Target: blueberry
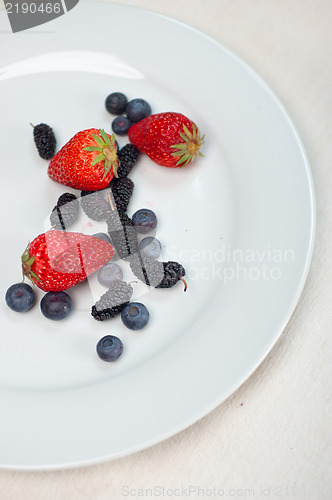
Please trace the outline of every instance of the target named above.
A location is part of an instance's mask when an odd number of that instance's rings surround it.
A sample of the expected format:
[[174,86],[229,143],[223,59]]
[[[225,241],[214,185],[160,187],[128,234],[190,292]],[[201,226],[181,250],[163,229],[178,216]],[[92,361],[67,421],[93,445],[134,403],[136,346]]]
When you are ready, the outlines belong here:
[[149,236],[142,239],[139,244],[139,250],[142,257],[147,257],[151,259],[158,259],[158,258],[161,254],[161,244],[159,240],[151,236]]
[[106,99],[105,104],[107,110],[111,113],[117,115],[123,114],[125,112],[128,101],[126,96],[123,93],[119,92],[114,92],[109,95]]
[[93,236],[106,242],[110,244],[111,244],[111,240],[107,234],[105,233],[96,233],[91,236]]
[[112,128],[113,132],[119,135],[126,135],[132,123],[128,117],[122,115],[117,117],[113,120],[112,124]]
[[97,278],[100,284],[105,287],[108,288],[116,281],[122,281],[123,279],[123,274],[122,270],[118,264],[111,262],[110,262],[105,265],[98,271]]
[[141,329],[146,326],[149,320],[150,315],[148,310],[144,304],[137,302],[131,302],[126,305],[123,309],[121,313],[121,317],[123,324],[127,327],[132,330],[137,330]]
[[66,292],[62,291],[54,292],[51,291],[46,293],[42,299],[40,305],[41,311],[43,315],[47,318],[55,321],[64,319],[71,312],[72,306],[72,300],[70,296]]
[[138,233],[145,234],[156,227],[157,223],[157,218],[155,214],[152,210],[143,208],[135,212],[132,218],[132,223]]
[[97,353],[100,358],[105,361],[115,361],[122,353],[123,349],[123,345],[121,341],[118,337],[111,335],[107,335],[99,340],[96,347]]
[[151,115],[151,108],[148,102],[147,103],[144,99],[138,98],[131,100],[127,105],[126,109],[126,113],[128,117],[131,121],[135,123]]
[[31,286],[27,284],[23,283],[18,283],[10,286],[7,291],[5,296],[5,300],[7,304],[13,311],[18,312],[25,312],[29,310],[34,305],[35,301],[35,294]]

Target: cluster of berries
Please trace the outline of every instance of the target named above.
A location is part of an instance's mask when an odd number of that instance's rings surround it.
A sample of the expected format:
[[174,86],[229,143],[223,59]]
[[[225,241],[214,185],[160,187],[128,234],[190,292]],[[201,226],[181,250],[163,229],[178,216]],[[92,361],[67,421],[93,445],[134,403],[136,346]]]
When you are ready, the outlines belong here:
[[[40,303],[40,308],[43,315],[47,318],[53,320],[60,320],[65,318],[70,312],[72,308],[72,299],[67,293],[63,291],[57,292],[47,292],[43,297]],[[25,312],[31,309],[36,301],[35,293],[31,286],[23,282],[11,285],[6,292],[5,299],[8,306],[16,312]]]
[[[149,312],[145,306],[137,302],[130,302],[133,292],[131,285],[123,281],[123,274],[120,266],[111,261],[115,249],[120,259],[129,262],[133,274],[145,284],[157,288],[172,288],[180,279],[184,282],[185,269],[178,262],[162,262],[158,260],[161,253],[161,244],[156,238],[149,236],[139,242],[138,235],[156,227],[157,219],[154,213],[147,209],[138,210],[131,218],[126,212],[135,185],[128,176],[137,160],[139,152],[143,152],[157,164],[167,167],[183,167],[193,162],[197,155],[203,156],[199,150],[204,142],[196,125],[190,119],[179,113],[169,112],[152,115],[150,105],[143,99],[128,100],[126,96],[118,91],[107,96],[105,104],[108,111],[116,116],[112,123],[112,131],[119,135],[127,135],[130,142],[120,149],[114,135],[110,135],[101,129],[90,129],[79,132],[56,153],[56,141],[53,129],[44,123],[34,126],[33,136],[39,155],[49,161],[48,174],[52,180],[81,191],[80,199],[70,192],[60,196],[50,216],[52,229],[40,235],[29,244],[22,256],[23,274],[46,293],[40,304],[41,311],[48,319],[59,320],[67,316],[72,309],[72,300],[65,290],[84,280],[91,274],[99,270],[98,281],[108,288],[92,308],[91,315],[100,322],[120,314],[124,324],[134,330],[143,328],[149,320]],[[20,312],[29,310],[35,302],[34,289],[23,283],[18,283],[7,289],[6,300],[9,307]],[[108,234],[102,233],[92,236],[66,231],[78,218],[80,207],[91,220],[106,222]],[[121,354],[123,346],[121,340],[113,336],[106,336],[97,344],[97,353],[103,359],[110,361],[116,359]]]
[[112,121],[112,129],[114,133],[120,135],[126,135],[133,124],[138,122],[151,115],[152,112],[150,104],[145,100],[140,98],[136,98],[128,102],[127,96],[120,92],[114,92],[107,97],[105,103],[106,108],[112,115],[119,115]]
[[[110,244],[96,237],[74,232],[68,232],[64,230],[52,229],[36,237],[25,250],[22,256],[22,269],[24,277],[28,278],[41,289],[46,292],[40,303],[41,312],[47,318],[53,320],[61,320],[68,316],[72,309],[72,299],[65,290],[74,286],[80,282],[85,280],[87,276],[96,271],[113,257],[114,249]],[[5,298],[7,305],[16,312],[25,312],[31,309],[36,301],[35,293],[32,287],[23,282],[11,285],[7,290]],[[51,216],[53,220],[54,210]]]

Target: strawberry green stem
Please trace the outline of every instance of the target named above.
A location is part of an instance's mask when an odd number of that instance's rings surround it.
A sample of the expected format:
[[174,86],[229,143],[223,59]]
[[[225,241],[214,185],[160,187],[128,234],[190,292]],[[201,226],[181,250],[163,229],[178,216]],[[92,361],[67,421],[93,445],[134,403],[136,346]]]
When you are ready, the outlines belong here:
[[203,156],[199,150],[204,143],[204,136],[200,137],[200,132],[196,125],[193,123],[191,132],[184,124],[183,127],[183,131],[179,134],[183,142],[170,146],[175,150],[171,155],[175,157],[179,157],[178,161],[176,165],[181,167],[193,162],[197,155]]
[[36,280],[40,282],[40,278],[37,275],[37,274],[33,272],[31,268],[35,260],[35,256],[30,256],[29,251],[29,243],[26,248],[21,257],[22,266],[23,280],[24,281],[26,276],[34,285]]
[[100,162],[104,162],[104,171],[103,180],[108,173],[112,170],[115,177],[117,177],[117,172],[119,161],[117,155],[117,147],[115,143],[115,137],[113,133],[110,138],[103,129],[99,129],[100,136],[92,133],[91,134],[97,146],[88,146],[82,149],[86,151],[99,153],[93,158],[91,165],[93,166]]

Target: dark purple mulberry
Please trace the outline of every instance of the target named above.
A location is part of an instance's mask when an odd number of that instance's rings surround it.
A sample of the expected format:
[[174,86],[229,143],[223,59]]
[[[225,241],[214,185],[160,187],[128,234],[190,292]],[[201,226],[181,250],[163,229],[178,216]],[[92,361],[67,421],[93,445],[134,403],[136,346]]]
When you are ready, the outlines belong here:
[[41,123],[33,127],[33,135],[35,144],[40,157],[44,159],[49,160],[54,156],[56,147],[56,139],[53,130],[48,124]]
[[148,258],[143,258],[138,254],[130,258],[130,266],[132,271],[135,276],[146,284],[156,288],[171,288],[181,279],[185,285],[185,290],[187,289],[187,285],[183,278],[185,275],[185,270],[183,266],[177,262],[172,261],[162,262]]
[[138,241],[137,234],[134,228],[131,220],[126,213],[119,211],[116,207],[113,196],[109,193],[109,198],[111,210],[108,215],[106,220],[108,231],[112,244],[114,247],[120,258],[125,260],[138,253]]
[[134,185],[133,181],[129,177],[125,177],[121,179],[114,179],[112,183],[112,191],[115,204],[118,211],[122,212],[126,212],[128,207],[129,202],[133,193]]
[[86,215],[91,219],[95,221],[101,221],[106,220],[107,216],[110,211],[110,207],[109,202],[105,195],[103,191],[81,191],[81,206]]
[[115,281],[110,287],[108,291],[103,294],[97,302],[93,305],[91,310],[91,314],[96,320],[101,321],[114,317],[120,313],[124,307],[130,300],[132,296],[133,292],[131,285],[123,281]]
[[127,176],[130,172],[135,164],[139,156],[139,152],[135,145],[129,143],[124,146],[121,149],[118,153],[119,165],[117,172],[118,178],[123,178]]
[[77,219],[79,215],[79,204],[77,199],[75,195],[71,193],[63,193],[59,198],[56,205],[53,210],[50,216],[50,221],[53,228],[61,230],[65,230],[69,227],[73,225]]

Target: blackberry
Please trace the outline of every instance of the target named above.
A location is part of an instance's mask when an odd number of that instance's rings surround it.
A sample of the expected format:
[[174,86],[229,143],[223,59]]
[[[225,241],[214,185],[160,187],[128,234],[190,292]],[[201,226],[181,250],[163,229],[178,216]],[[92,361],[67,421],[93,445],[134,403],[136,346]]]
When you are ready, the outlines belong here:
[[35,144],[40,157],[44,159],[49,160],[54,156],[56,147],[56,139],[52,128],[46,124],[41,123],[33,127],[33,135]]
[[103,294],[97,302],[93,305],[91,310],[91,314],[96,320],[101,321],[112,318],[119,314],[127,303],[129,302],[132,296],[133,292],[131,285],[123,281],[115,281],[110,287],[108,291]]
[[183,277],[185,274],[185,270],[183,266],[177,262],[173,261],[163,262],[158,261],[148,258],[143,258],[138,254],[131,259],[130,260],[130,266],[134,275],[146,284],[154,287],[155,288],[172,288],[179,280],[183,281],[185,286],[184,290],[186,291],[187,285]]
[[133,193],[134,185],[133,181],[130,178],[126,177],[121,179],[116,179],[112,184],[112,191],[117,210],[120,212],[126,212],[128,207],[129,202]]
[[128,175],[137,161],[139,154],[139,152],[136,146],[130,143],[129,143],[124,146],[118,152],[119,166],[117,172],[118,178],[122,178],[128,176]]
[[105,220],[110,210],[109,202],[105,198],[102,191],[81,191],[81,205],[83,210],[87,216],[91,219],[95,221],[101,221]]
[[56,205],[53,210],[50,216],[50,221],[52,226],[56,229],[65,230],[69,227],[74,224],[78,217],[79,213],[79,204],[77,199],[75,195],[71,193],[63,193],[59,198]]

